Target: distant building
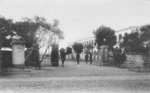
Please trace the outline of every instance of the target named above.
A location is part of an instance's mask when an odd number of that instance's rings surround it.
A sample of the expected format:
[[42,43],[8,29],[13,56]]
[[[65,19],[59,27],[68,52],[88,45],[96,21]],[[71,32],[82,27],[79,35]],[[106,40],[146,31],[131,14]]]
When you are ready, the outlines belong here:
[[127,33],[130,34],[128,33],[140,32],[140,26],[130,26],[130,27],[116,31],[115,34],[117,38],[117,42],[115,46],[113,47],[119,47],[119,45],[122,41],[123,43],[123,38],[126,32]]
[[[115,46],[113,47],[119,47],[119,45],[122,41],[123,43],[123,37],[125,34],[126,33],[130,33],[139,31],[138,32],[140,31],[140,26],[130,26],[130,27],[116,31],[115,34],[117,38],[117,42]],[[78,42],[83,44],[83,46],[85,46],[89,44],[90,44],[95,48],[93,49],[97,49],[97,46],[94,35],[93,37],[90,37],[79,40],[72,42],[68,43],[68,46],[72,46],[74,42]]]
[[[82,43],[84,47],[84,48],[88,45],[92,45],[94,50],[96,51],[97,50],[97,46],[94,35],[93,37],[89,37],[79,40],[75,41],[75,42]],[[70,46],[72,46],[74,42],[71,42],[67,44],[69,45],[68,46],[72,47]]]

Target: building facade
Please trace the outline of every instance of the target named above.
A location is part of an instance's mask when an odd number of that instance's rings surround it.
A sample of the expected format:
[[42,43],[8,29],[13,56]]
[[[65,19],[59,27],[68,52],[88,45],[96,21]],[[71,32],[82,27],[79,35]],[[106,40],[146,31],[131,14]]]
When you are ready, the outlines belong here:
[[[93,37],[95,36],[86,38],[76,41],[68,43],[68,46],[71,47],[73,47],[71,46],[75,43],[74,42],[82,43],[84,47],[83,51],[84,52],[80,54],[81,58],[81,59],[85,59],[85,54],[86,46],[88,45],[92,45],[93,47],[93,49],[91,50],[93,54],[93,59],[95,60],[99,60],[99,49],[98,51],[97,47],[98,46],[95,39],[97,38]],[[137,32],[138,31],[139,33],[140,29],[140,26],[130,26],[130,27],[116,31],[115,34],[117,38],[117,42],[115,46],[113,47],[119,47],[120,43],[123,42],[123,38],[125,34],[125,33],[129,33],[128,34],[133,32]],[[75,53],[73,53],[74,58],[75,57]]]

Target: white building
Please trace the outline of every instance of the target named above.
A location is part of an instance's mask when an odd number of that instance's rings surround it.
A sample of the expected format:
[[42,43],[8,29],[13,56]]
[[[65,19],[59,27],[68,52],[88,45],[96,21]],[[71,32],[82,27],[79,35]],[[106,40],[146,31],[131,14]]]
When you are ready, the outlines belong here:
[[123,43],[123,38],[125,34],[125,33],[129,33],[127,34],[131,33],[139,31],[138,32],[140,31],[140,26],[130,26],[130,27],[116,31],[115,34],[117,38],[117,42],[115,46],[113,47],[119,47],[119,45],[122,41]]
[[[126,33],[130,33],[138,31],[140,31],[140,26],[130,26],[130,27],[116,31],[115,34],[117,38],[117,44],[114,46],[119,46],[119,43],[122,42],[123,38],[123,37],[125,34]],[[72,46],[74,42],[78,42],[83,44],[83,46],[90,44],[93,45],[94,48],[96,48],[97,44],[96,43],[94,35],[93,37],[90,37],[79,40],[72,42],[68,43],[68,46]]]

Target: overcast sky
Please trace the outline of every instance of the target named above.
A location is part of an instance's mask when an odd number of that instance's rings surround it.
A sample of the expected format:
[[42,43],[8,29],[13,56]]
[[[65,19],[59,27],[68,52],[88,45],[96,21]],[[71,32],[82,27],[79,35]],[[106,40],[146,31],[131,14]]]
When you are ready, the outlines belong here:
[[150,0],[0,0],[0,15],[1,15],[7,18],[11,18],[15,20],[19,20],[23,17],[32,17],[35,15],[41,16],[46,18],[51,24],[53,19],[58,19],[60,22],[60,29],[62,29],[63,30],[65,34],[65,38],[64,42],[67,42],[77,40],[85,37],[89,37],[93,35],[92,31],[96,29],[101,25],[105,25],[110,27],[115,30],[117,30],[125,28],[129,26],[136,26],[148,24],[150,23]]

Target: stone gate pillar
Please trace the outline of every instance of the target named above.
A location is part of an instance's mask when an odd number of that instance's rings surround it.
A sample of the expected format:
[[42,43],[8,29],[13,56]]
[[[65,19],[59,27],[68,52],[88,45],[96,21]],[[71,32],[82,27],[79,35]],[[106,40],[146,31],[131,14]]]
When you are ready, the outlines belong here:
[[58,51],[59,53],[58,48],[59,47],[58,44],[54,44],[52,45],[51,58],[51,65],[54,66],[59,66],[59,54]]
[[108,46],[104,45],[103,44],[100,48],[100,65],[107,65],[108,61]]
[[25,57],[25,46],[23,41],[18,40],[14,40],[13,42],[12,51],[12,55],[13,65],[16,66],[23,66],[24,65]]

